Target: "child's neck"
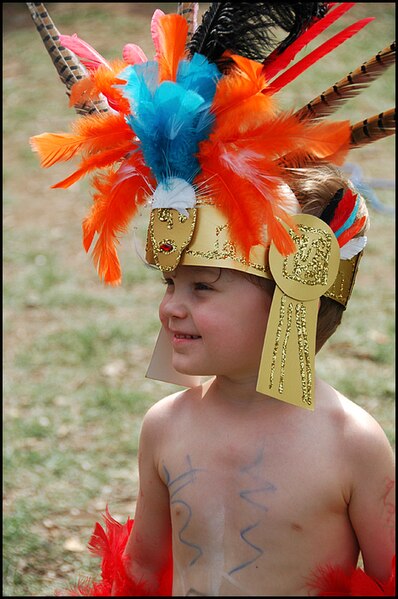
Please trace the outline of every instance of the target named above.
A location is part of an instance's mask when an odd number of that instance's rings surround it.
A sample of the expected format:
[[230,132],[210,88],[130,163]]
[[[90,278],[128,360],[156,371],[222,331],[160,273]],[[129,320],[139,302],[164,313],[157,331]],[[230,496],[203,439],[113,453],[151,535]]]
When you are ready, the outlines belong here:
[[224,403],[230,403],[236,405],[241,404],[246,407],[251,404],[275,404],[281,403],[270,397],[256,391],[257,380],[257,376],[239,379],[232,379],[228,377],[221,376],[217,376],[203,385],[204,394],[210,392],[215,398],[218,397]]

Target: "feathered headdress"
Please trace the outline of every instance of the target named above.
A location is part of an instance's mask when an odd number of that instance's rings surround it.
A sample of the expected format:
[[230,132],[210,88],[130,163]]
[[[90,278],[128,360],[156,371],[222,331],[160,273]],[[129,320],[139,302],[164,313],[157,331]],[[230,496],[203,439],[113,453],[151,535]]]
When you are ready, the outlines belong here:
[[[395,43],[389,46],[297,111],[280,109],[278,96],[289,83],[373,21],[370,17],[353,23],[296,61],[301,51],[353,7],[355,3],[212,3],[197,28],[197,3],[180,3],[176,15],[156,10],[150,23],[155,55],[149,61],[139,46],[127,43],[120,59],[108,61],[76,35],[68,36],[57,33],[42,5],[29,5],[40,30],[47,29],[51,38],[50,53],[56,52],[59,72],[67,86],[70,103],[81,114],[68,133],[45,133],[31,138],[32,148],[39,153],[43,168],[80,155],[79,168],[53,187],[66,188],[87,174],[92,174],[93,206],[83,222],[83,243],[87,252],[94,243],[93,256],[100,276],[107,284],[120,284],[121,272],[116,249],[118,239],[143,205],[150,208],[146,254],[147,261],[165,271],[175,269],[178,264],[218,266],[246,271],[276,281],[257,381],[257,391],[313,410],[313,378],[318,298],[324,295],[346,306],[354,282],[360,256],[365,244],[366,217],[361,210],[361,198],[348,186],[337,190],[319,217],[302,213],[298,197],[292,192],[301,171],[323,165],[342,165],[349,150],[395,132],[395,112],[389,111],[353,124],[348,121],[330,121],[325,118],[382,74],[395,61]],[[181,377],[172,367],[170,344],[161,332],[147,376],[188,386],[197,382]],[[64,74],[72,60],[79,69],[72,79]],[[278,36],[282,30],[287,35],[280,42]]]
[[[228,218],[233,238],[246,256],[253,245],[274,242],[281,254],[287,255],[295,248],[285,226],[292,226],[290,215],[300,210],[292,194],[286,194],[284,185],[286,168],[322,162],[342,163],[349,149],[358,143],[356,129],[348,122],[327,122],[322,118],[366,86],[392,62],[393,46],[365,64],[369,66],[347,82],[338,84],[296,114],[278,109],[277,95],[282,88],[313,64],[367,25],[372,19],[362,19],[340,32],[299,61],[292,64],[299,51],[352,7],[355,3],[274,3],[211,3],[196,31],[196,3],[178,5],[181,12],[189,13],[165,15],[157,9],[152,17],[151,30],[155,52],[152,61],[135,44],[126,44],[120,59],[109,62],[76,36],[57,35],[52,27],[52,52],[57,45],[64,62],[78,55],[85,71],[69,86],[70,102],[79,112],[86,106],[85,116],[74,123],[70,133],[37,135],[31,139],[32,148],[39,153],[43,168],[80,155],[80,167],[54,188],[67,188],[86,174],[93,173],[93,209],[83,223],[84,245],[87,251],[98,234],[93,254],[100,275],[106,283],[119,284],[121,276],[116,250],[118,235],[124,232],[140,206],[149,203],[153,207],[175,208],[184,214],[202,198],[210,198]],[[36,23],[40,20],[41,32],[49,18],[42,4],[28,4]],[[276,42],[276,31],[281,29],[288,34],[282,42]],[[388,120],[383,135],[392,133]]]

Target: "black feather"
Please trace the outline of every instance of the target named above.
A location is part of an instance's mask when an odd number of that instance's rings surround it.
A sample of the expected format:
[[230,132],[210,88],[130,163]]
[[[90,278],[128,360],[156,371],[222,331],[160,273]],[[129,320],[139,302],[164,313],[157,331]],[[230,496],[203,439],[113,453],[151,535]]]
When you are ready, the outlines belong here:
[[320,219],[329,224],[332,220],[335,212],[338,206],[344,195],[344,189],[340,187],[335,194],[329,203],[320,216]]
[[[211,61],[221,65],[220,69],[224,70],[221,57],[225,50],[262,63],[274,49],[281,51],[298,37],[314,20],[319,18],[327,12],[327,3],[322,2],[302,3],[304,2],[283,3],[213,2],[203,16],[202,22],[193,36],[188,46],[190,54],[199,53],[204,55]],[[281,29],[288,34],[282,41],[277,37],[281,35]]]

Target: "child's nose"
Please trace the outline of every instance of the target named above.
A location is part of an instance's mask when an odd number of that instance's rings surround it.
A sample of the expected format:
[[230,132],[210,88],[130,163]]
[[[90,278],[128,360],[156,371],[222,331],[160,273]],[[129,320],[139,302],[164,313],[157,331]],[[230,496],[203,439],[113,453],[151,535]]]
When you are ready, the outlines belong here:
[[186,317],[188,312],[186,302],[181,294],[173,293],[172,297],[166,298],[163,301],[160,307],[160,315],[169,318],[182,318]]

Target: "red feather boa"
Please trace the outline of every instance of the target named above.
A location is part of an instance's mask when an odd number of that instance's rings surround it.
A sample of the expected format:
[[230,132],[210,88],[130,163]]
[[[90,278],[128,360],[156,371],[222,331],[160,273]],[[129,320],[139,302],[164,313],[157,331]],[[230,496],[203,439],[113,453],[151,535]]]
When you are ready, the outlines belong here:
[[[101,557],[101,582],[95,582],[90,579],[80,580],[76,586],[69,590],[57,593],[60,596],[154,596],[143,582],[135,582],[128,576],[124,566],[123,553],[134,522],[129,517],[126,523],[122,525],[111,516],[107,508],[104,517],[106,530],[97,522],[88,546],[91,552]],[[318,569],[308,583],[308,588],[318,596],[396,596],[395,577],[395,557],[394,555],[390,576],[387,581],[382,582],[368,575],[360,568],[353,569],[349,574],[339,567],[325,566]],[[172,596],[172,565],[159,576],[159,587],[156,596]]]

